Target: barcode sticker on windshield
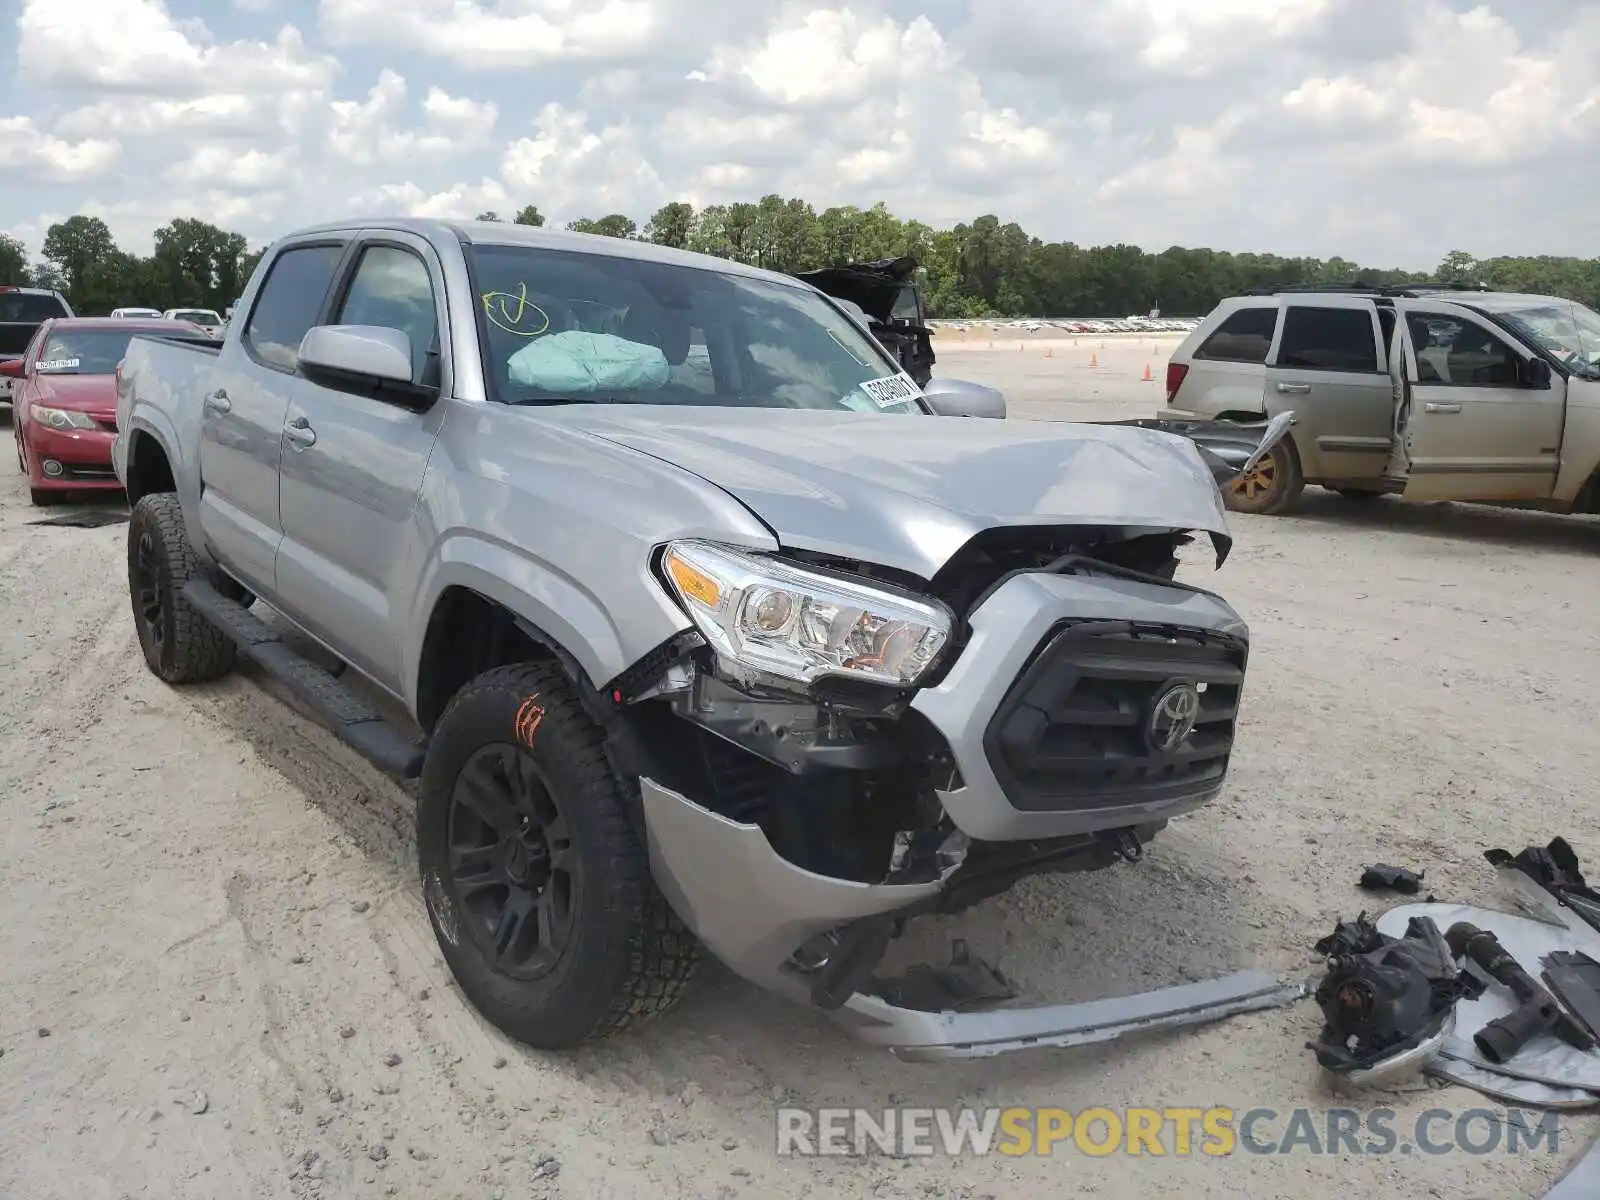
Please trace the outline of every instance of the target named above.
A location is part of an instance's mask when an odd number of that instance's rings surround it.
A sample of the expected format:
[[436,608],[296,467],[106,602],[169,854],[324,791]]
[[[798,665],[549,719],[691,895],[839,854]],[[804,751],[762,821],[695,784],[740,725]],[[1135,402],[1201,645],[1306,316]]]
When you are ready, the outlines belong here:
[[78,368],[80,364],[80,360],[76,358],[70,359],[58,359],[41,361],[38,365],[38,369],[43,371],[60,370],[70,370]]
[[859,385],[876,404],[880,408],[888,408],[913,400],[921,395],[920,390],[912,379],[902,371],[892,376],[865,381]]

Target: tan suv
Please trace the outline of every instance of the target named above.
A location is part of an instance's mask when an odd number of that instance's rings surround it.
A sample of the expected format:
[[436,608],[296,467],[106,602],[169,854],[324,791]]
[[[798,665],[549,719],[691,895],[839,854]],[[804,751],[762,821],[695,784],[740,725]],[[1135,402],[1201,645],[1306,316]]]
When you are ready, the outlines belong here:
[[1230,508],[1251,513],[1286,513],[1310,482],[1357,500],[1395,492],[1409,500],[1526,501],[1559,511],[1600,511],[1600,314],[1574,301],[1547,296],[1411,287],[1295,288],[1227,299],[1179,346],[1168,366],[1166,419],[1224,419],[1258,421],[1292,409],[1295,429],[1256,470],[1225,494]]

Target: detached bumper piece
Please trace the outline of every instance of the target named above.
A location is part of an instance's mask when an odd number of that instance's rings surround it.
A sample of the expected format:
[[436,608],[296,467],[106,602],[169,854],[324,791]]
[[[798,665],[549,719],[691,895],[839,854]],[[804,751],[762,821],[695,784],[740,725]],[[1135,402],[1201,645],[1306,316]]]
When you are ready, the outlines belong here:
[[861,1042],[886,1047],[898,1058],[913,1061],[991,1057],[1021,1049],[1078,1046],[1109,1041],[1130,1033],[1169,1029],[1211,1022],[1242,1013],[1287,1005],[1305,996],[1303,985],[1286,984],[1260,972],[1242,971],[1229,976],[1132,995],[1085,1002],[979,1012],[927,1012],[893,1006],[879,997],[857,994],[848,1001],[840,1014]]
[[[818,1004],[859,1039],[910,1060],[988,1057],[1025,1048],[1074,1046],[1108,1041],[1129,1033],[1201,1024],[1241,1013],[1290,1004],[1304,996],[1306,988],[1251,971],[1131,996],[1036,1007],[1007,1007],[1011,994],[998,974],[972,961],[957,961],[950,970],[918,968],[895,980],[869,977],[895,922],[935,909],[946,879],[900,884],[869,884],[823,876],[805,870],[778,856],[759,827],[728,819],[645,777],[640,786],[654,878],[677,912],[712,953],[743,978],[797,1001]],[[826,980],[851,981],[830,990]]]

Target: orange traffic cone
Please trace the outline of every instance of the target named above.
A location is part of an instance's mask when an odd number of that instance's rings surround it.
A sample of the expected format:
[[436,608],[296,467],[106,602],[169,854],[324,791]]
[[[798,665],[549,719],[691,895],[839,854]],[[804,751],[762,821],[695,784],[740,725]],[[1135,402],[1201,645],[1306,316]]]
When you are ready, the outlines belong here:
[[1089,365],[1091,369],[1098,369],[1097,355],[1092,351]]
[[1142,379],[1143,382],[1149,382],[1153,381],[1153,377],[1150,365],[1147,363],[1144,368]]

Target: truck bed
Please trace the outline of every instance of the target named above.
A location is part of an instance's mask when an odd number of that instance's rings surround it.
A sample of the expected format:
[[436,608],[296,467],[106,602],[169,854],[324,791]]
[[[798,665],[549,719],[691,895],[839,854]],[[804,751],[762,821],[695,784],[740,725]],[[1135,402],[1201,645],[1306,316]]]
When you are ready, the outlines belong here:
[[189,350],[202,352],[212,357],[219,356],[222,346],[222,341],[204,335],[166,334],[136,334],[130,342],[130,355],[134,344],[142,341],[175,346]]

